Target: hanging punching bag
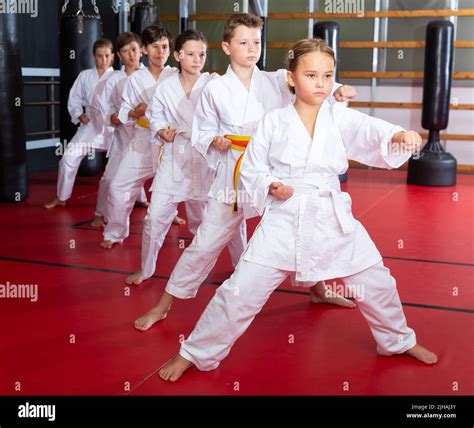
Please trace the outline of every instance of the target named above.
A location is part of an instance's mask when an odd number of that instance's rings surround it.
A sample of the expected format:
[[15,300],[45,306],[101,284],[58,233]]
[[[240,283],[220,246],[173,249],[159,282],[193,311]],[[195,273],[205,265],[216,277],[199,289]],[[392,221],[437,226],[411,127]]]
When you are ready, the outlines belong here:
[[136,34],[141,35],[143,30],[148,26],[153,25],[158,25],[159,12],[158,8],[152,0],[145,0],[132,6],[130,15],[131,17],[131,31]]
[[[339,43],[340,27],[338,23],[331,21],[320,21],[315,24],[313,28],[313,37],[321,39],[325,41],[333,50],[335,54],[336,60],[334,72],[334,79],[337,83],[338,79],[338,73]],[[339,176],[340,182],[346,182],[348,178],[348,170],[345,173]]]
[[451,82],[453,63],[453,45],[454,25],[449,21],[431,21],[427,26],[426,33],[422,112],[422,127],[429,130],[428,142],[418,156],[414,156],[409,160],[407,180],[409,184],[432,186],[449,186],[456,184],[456,159],[450,154],[445,152],[440,142],[440,130],[446,129],[448,125]]
[[23,85],[21,69],[20,51],[18,46],[17,19],[17,14],[1,13],[0,18],[0,202],[18,202],[26,199],[28,195],[28,180],[26,156],[26,142],[23,111]]
[[[76,78],[82,70],[96,67],[93,55],[93,45],[96,40],[102,37],[102,22],[98,13],[86,13],[78,8],[76,5],[72,4],[70,9],[65,11],[61,14],[60,29],[60,70],[61,80],[60,84],[61,128],[60,136],[63,146],[71,140],[78,128],[71,121],[67,107],[69,92]],[[95,152],[85,157],[82,162],[78,172],[79,176],[94,176],[100,172],[104,159],[104,153],[100,152]]]

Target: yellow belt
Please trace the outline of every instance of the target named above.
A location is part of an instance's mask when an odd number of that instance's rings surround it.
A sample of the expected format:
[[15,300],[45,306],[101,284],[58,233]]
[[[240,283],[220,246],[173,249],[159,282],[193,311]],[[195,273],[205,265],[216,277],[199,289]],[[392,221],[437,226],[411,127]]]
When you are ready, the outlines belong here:
[[[136,124],[144,128],[149,129],[150,127],[149,121],[145,117],[141,117],[136,120]],[[164,144],[163,142],[160,142],[158,149],[158,162],[161,162],[163,154]],[[170,127],[170,123],[168,127],[169,129]]]
[[243,152],[239,157],[236,163],[234,170],[233,179],[234,189],[236,193],[236,199],[233,205],[233,213],[235,214],[238,210],[237,196],[238,194],[238,181],[239,175],[244,153],[247,147],[251,137],[249,136],[225,135],[224,134],[224,138],[230,139],[232,143],[231,145],[231,149]]
[[136,120],[136,124],[144,128],[149,128],[149,122],[146,118],[142,117],[141,117]]

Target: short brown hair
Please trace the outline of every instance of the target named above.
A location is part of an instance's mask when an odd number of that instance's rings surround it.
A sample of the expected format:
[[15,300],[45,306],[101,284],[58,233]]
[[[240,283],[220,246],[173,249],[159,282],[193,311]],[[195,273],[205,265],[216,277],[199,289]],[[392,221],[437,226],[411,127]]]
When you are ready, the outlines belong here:
[[249,13],[237,13],[230,16],[226,22],[224,28],[223,41],[229,43],[234,35],[235,29],[239,26],[245,26],[251,28],[257,28],[261,30],[263,27],[263,21],[260,17],[255,14]]
[[[303,39],[296,42],[288,53],[288,71],[295,72],[300,61],[303,56],[310,53],[315,52],[320,52],[329,55],[333,60],[335,64],[336,60],[334,51],[324,40],[315,38],[317,39]],[[295,92],[295,87],[289,86],[290,90],[294,95]]]
[[168,39],[169,45],[171,50],[173,46],[173,38],[170,32],[163,27],[159,25],[153,25],[146,27],[143,31],[141,36],[143,44],[145,47],[159,40],[164,38]]
[[113,52],[113,45],[111,41],[111,40],[104,38],[100,38],[96,40],[93,46],[93,54],[95,54],[97,49],[105,47],[108,48],[110,48],[111,52]]
[[136,42],[140,47],[141,45],[141,41],[140,37],[136,34],[132,32],[123,32],[116,38],[117,51],[119,51],[125,46],[133,42]]

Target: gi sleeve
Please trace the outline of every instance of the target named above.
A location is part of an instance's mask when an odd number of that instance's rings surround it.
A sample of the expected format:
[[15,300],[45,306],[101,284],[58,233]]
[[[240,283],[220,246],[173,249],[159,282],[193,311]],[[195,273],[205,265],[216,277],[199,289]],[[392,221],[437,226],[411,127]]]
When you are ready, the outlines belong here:
[[160,138],[157,134],[158,131],[162,129],[167,129],[169,121],[169,119],[167,116],[167,109],[165,105],[162,100],[161,85],[159,85],[156,89],[152,98],[152,100],[146,111],[146,116],[149,121],[152,138],[152,143],[166,142]]
[[207,86],[203,91],[198,102],[193,116],[192,127],[191,144],[207,161],[211,168],[216,169],[219,162],[225,161],[225,153],[213,147],[211,143],[214,137],[219,136],[220,124],[220,120],[217,107],[212,95]]
[[339,116],[337,120],[346,150],[348,158],[367,165],[375,167],[390,169],[399,167],[411,157],[412,153],[400,150],[400,144],[391,145],[392,137],[398,132],[405,130],[401,127],[390,123],[378,118],[372,117],[358,111],[341,105],[339,109]]
[[277,126],[275,122],[274,115],[268,114],[259,122],[255,133],[248,145],[243,158],[240,173],[241,182],[248,195],[251,207],[260,215],[262,215],[266,206],[276,198],[268,194],[270,183],[283,181],[277,177],[272,175],[271,170],[272,170],[269,157],[269,153],[271,142],[273,138],[273,131]]
[[119,119],[123,125],[129,126],[133,124],[135,120],[128,117],[129,112],[133,110],[140,102],[140,97],[138,92],[137,83],[134,78],[134,73],[128,77],[124,86],[121,98],[122,100],[120,108],[118,114]]
[[76,125],[80,123],[79,117],[84,113],[83,107],[88,106],[88,100],[85,99],[85,89],[84,87],[86,83],[86,74],[83,70],[78,76],[70,90],[69,94],[67,107],[69,113],[71,117],[71,122]]

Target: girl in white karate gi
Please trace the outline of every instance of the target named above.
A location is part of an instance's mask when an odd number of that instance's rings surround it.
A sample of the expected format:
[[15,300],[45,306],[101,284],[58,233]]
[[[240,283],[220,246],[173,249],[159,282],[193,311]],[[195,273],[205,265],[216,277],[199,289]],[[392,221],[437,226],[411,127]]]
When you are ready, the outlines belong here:
[[[114,72],[106,81],[104,90],[100,94],[99,106],[105,123],[110,126],[114,126],[114,133],[113,138],[107,153],[108,159],[105,170],[100,180],[96,206],[95,217],[91,224],[94,227],[104,227],[107,220],[107,203],[109,187],[111,182],[117,171],[121,160],[125,153],[129,143],[133,139],[133,135],[135,127],[123,125],[118,119],[118,115],[122,100],[122,93],[127,77],[140,68],[145,67],[140,63],[141,53],[141,40],[137,34],[130,32],[123,32],[116,39],[117,53],[123,65],[122,69]],[[137,199],[137,203],[144,206],[147,205],[147,198],[143,185]]]
[[289,61],[288,83],[297,91],[295,103],[268,113],[260,123],[243,161],[241,180],[250,197],[251,204],[263,217],[239,262],[234,274],[218,289],[188,339],[183,342],[179,353],[160,369],[160,378],[175,382],[192,364],[202,371],[214,370],[226,356],[237,339],[243,334],[275,289],[290,275],[294,285],[309,286],[321,280],[340,276],[347,287],[363,291],[356,299],[377,344],[377,350],[381,355],[406,354],[426,364],[436,364],[437,356],[418,344],[413,330],[407,326],[394,278],[383,264],[381,256],[364,228],[352,215],[350,195],[340,191],[338,176],[348,169],[348,158],[376,167],[397,168],[421,147],[421,135],[348,108],[341,103],[329,104],[327,98],[333,85],[334,51],[321,40],[300,40],[294,45]]
[[[241,192],[235,192],[234,183],[234,174],[237,162],[243,151],[234,150],[230,140],[223,136],[228,134],[253,135],[259,120],[263,117],[264,113],[285,105],[293,98],[286,81],[286,70],[271,72],[260,71],[256,65],[261,53],[260,41],[263,22],[258,16],[251,14],[236,14],[231,16],[225,25],[223,47],[231,62],[225,74],[209,83],[202,92],[193,120],[192,145],[207,161],[212,168],[217,170],[210,191],[202,222],[191,244],[186,248],[175,267],[158,304],[135,322],[135,327],[140,330],[146,330],[158,321],[164,318],[169,311],[174,298],[194,298],[200,286],[215,264],[222,250],[230,241],[240,235],[240,253],[242,253],[247,242],[243,209],[232,210]],[[322,282],[311,288],[310,296],[311,301],[329,303],[349,307],[355,306],[352,302],[332,292]],[[353,96],[355,92],[352,87],[340,87],[330,101],[342,100],[344,95]]]
[[[80,125],[74,136],[68,144],[58,166],[57,195],[52,201],[43,205],[47,208],[53,208],[59,205],[64,206],[66,202],[71,196],[77,173],[83,158],[92,154],[96,151],[107,151],[113,135],[113,129],[104,123],[98,104],[97,94],[103,91],[106,81],[113,73],[112,63],[114,58],[112,41],[106,39],[98,39],[93,45],[93,54],[96,64],[95,68],[83,70],[78,76],[69,92],[68,103],[68,109],[72,123]],[[96,101],[92,106],[94,97]]]
[[[207,43],[203,33],[192,30],[188,30],[178,36],[176,40],[174,56],[179,65],[180,73],[176,73],[166,79],[157,87],[150,106],[147,111],[154,142],[161,147],[161,160],[152,187],[152,198],[144,223],[142,237],[141,268],[125,280],[129,284],[139,284],[154,274],[159,251],[172,222],[179,202],[185,201],[189,231],[194,234],[201,222],[209,188],[214,174],[203,157],[190,145],[193,114],[204,86],[211,80],[218,78],[218,74],[200,73],[206,62]],[[238,245],[239,235],[229,243],[229,249],[235,268],[243,250],[242,246]]]
[[104,230],[104,239],[100,245],[104,248],[111,248],[115,243],[120,243],[129,236],[130,215],[142,187],[146,181],[154,177],[157,167],[159,154],[156,146],[152,147],[152,138],[145,112],[150,103],[156,87],[167,77],[178,72],[177,68],[165,66],[169,56],[172,37],[168,31],[156,24],[145,28],[142,34],[143,51],[147,54],[149,66],[136,71],[128,77],[123,89],[121,106],[118,115],[118,120],[125,126],[135,126],[133,137],[110,185],[109,190],[107,210],[108,220]]

